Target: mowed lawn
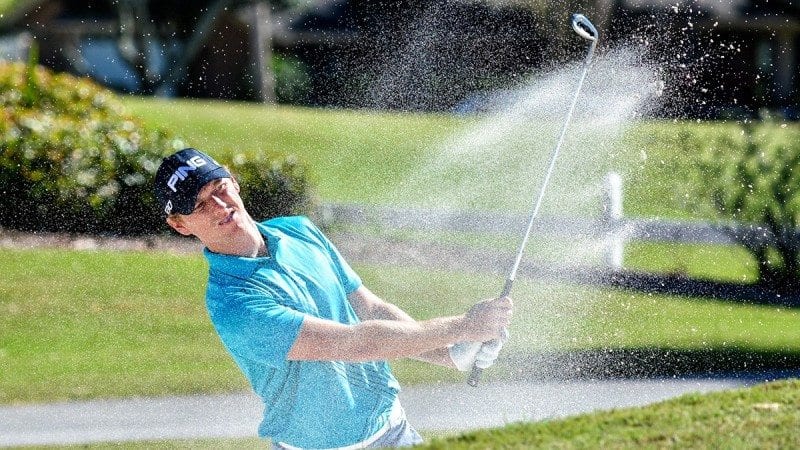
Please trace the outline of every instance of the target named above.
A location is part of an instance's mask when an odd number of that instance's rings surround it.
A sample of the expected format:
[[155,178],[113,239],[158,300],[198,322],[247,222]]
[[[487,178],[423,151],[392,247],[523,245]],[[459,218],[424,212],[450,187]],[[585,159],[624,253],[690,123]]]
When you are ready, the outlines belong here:
[[[0,291],[0,403],[177,393],[218,392],[246,389],[245,381],[224,351],[207,318],[203,301],[206,267],[202,257],[153,252],[89,252],[42,250],[0,250],[4,276]],[[150,125],[167,127],[191,144],[219,156],[258,151],[296,155],[307,164],[321,200],[379,204],[413,204],[415,195],[428,202],[435,192],[453,207],[527,208],[530,193],[510,190],[478,172],[458,173],[465,167],[438,155],[457,152],[451,142],[464,142],[490,124],[482,118],[275,107],[229,102],[126,98],[126,104]],[[515,285],[516,315],[504,357],[515,362],[534,352],[606,348],[710,350],[724,349],[794,355],[800,352],[800,319],[796,310],[642,294],[520,279]],[[668,192],[680,179],[674,171],[682,152],[670,144],[670,128],[687,125],[709,131],[728,124],[691,125],[653,122],[633,126],[607,161],[588,167],[567,151],[564,160],[567,171],[553,176],[581,182],[554,184],[553,199],[567,199],[569,212],[593,215],[594,198],[587,202],[563,192],[582,189],[588,198],[598,196],[592,184],[610,168],[628,174],[626,209],[634,215],[687,216]],[[462,273],[413,267],[355,265],[369,287],[421,319],[462,312],[476,300],[497,295],[502,285],[500,277],[479,273]],[[635,268],[673,272],[732,281],[752,281],[755,272],[747,254],[734,247],[680,246],[661,244],[631,244],[626,250],[626,263]],[[399,360],[394,369],[405,384],[462,379],[460,374]],[[552,138],[543,138],[530,151],[518,149],[505,161],[511,171],[537,185],[539,176],[524,168],[522,162],[548,150]],[[563,243],[534,238],[526,258],[560,261],[566,256]],[[437,184],[438,168],[447,184],[453,182],[470,197],[476,189],[461,188],[464,180],[479,187],[486,202],[495,197],[505,201],[470,204]],[[499,377],[535,368],[500,366],[485,376]],[[486,156],[474,149],[464,156],[470,163]],[[470,237],[426,237],[435,241],[442,238],[470,243]],[[515,249],[517,240],[509,236],[503,250]]]
[[[492,117],[300,108],[225,101],[183,100],[125,97],[124,102],[131,113],[141,118],[147,126],[169,129],[186,142],[221,159],[239,153],[257,152],[294,156],[307,165],[316,192],[323,201],[377,204],[440,205],[471,208],[527,211],[542,179],[561,124],[560,120],[506,123]],[[599,214],[600,187],[605,174],[611,170],[623,175],[626,215],[642,217],[690,217],[676,188],[683,183],[682,162],[693,156],[692,149],[681,148],[676,136],[681,129],[710,135],[717,132],[736,132],[735,125],[726,123],[632,122],[613,133],[603,134],[596,125],[574,122],[560,154],[542,208],[543,214]]]
[[[207,317],[203,297],[207,269],[202,256],[151,252],[78,251],[57,249],[23,250],[0,250],[0,264],[5,270],[0,292],[0,403],[36,402],[57,400],[246,390],[246,383],[217,339]],[[515,287],[516,312],[509,343],[497,369],[486,371],[487,378],[501,378],[539,368],[512,365],[533,352],[603,348],[731,349],[792,355],[800,354],[800,311],[710,301],[685,299],[522,280]],[[501,281],[489,275],[426,270],[411,267],[356,265],[367,286],[420,319],[463,312],[473,301],[496,295]],[[462,374],[417,363],[398,361],[392,364],[403,384],[462,380]]]
[[516,424],[497,429],[476,431],[445,439],[436,439],[419,448],[426,449],[526,449],[537,448],[560,449],[660,449],[672,448],[713,449],[787,449],[800,447],[800,435],[796,431],[800,425],[800,380],[790,380],[766,384],[747,389],[740,389],[703,395],[691,394],[645,407],[624,409],[590,414],[559,420]]
[[183,139],[188,146],[193,146],[219,158],[239,153],[262,152],[277,155],[293,155],[307,166],[312,183],[319,195],[326,201],[387,202],[386,193],[392,191],[419,166],[428,149],[444,139],[460,127],[466,126],[464,122],[451,116],[398,114],[304,108],[272,107],[250,103],[190,100],[162,100],[150,98],[129,97],[123,99],[130,112],[143,119],[148,126],[165,128]]
[[[59,249],[0,250],[0,264],[4,269],[0,292],[0,405],[75,399],[240,391],[248,386],[221,345],[208,320],[203,301],[206,266],[201,256],[153,252],[76,251]],[[163,126],[183,137],[186,143],[218,156],[258,151],[295,155],[308,165],[317,193],[323,201],[449,206],[524,211],[529,205],[531,189],[542,178],[536,168],[523,168],[525,161],[538,161],[554,139],[545,132],[532,149],[498,157],[495,166],[471,163],[486,154],[469,155],[464,165],[439,156],[453,151],[453,136],[474,134],[489,125],[480,118],[266,107],[232,102],[186,101],[128,98],[125,103],[151,126]],[[499,379],[541,369],[520,364],[531,353],[570,350],[615,349],[655,349],[694,352],[785,355],[795,361],[800,353],[800,314],[799,310],[674,297],[519,279],[515,287],[516,312],[510,340],[497,366],[485,372],[486,380]],[[585,415],[565,420],[518,425],[429,442],[429,448],[794,448],[799,446],[798,382],[786,381],[744,390],[706,395],[691,395],[648,407]],[[671,142],[676,126],[696,127],[707,132],[734,128],[729,124],[676,124],[653,122],[635,125],[617,145],[606,142],[602,149],[613,149],[613,155],[593,154],[589,164],[568,151],[544,213],[597,215],[597,183],[608,170],[620,171],[625,178],[625,214],[644,217],[692,218],[675,194],[681,179],[681,159],[692,156]],[[368,287],[421,319],[462,312],[475,300],[496,295],[503,283],[496,276],[407,267],[354,264]],[[754,269],[748,255],[735,247],[655,244],[630,244],[626,249],[626,264],[633,268],[680,273],[729,281],[753,281]],[[399,361],[391,363],[402,384],[463,380],[462,374],[413,362]],[[122,444],[122,448],[260,448],[263,441],[223,440]],[[529,257],[560,260],[564,254],[541,241],[532,243]],[[463,243],[470,238],[446,237]]]
[[[438,114],[414,114],[264,106],[250,103],[125,97],[125,105],[150,127],[165,127],[186,142],[223,159],[239,153],[259,152],[296,157],[307,166],[318,200],[325,202],[351,202],[374,205],[411,206],[465,210],[494,210],[527,214],[537,191],[560,124],[554,123],[516,123],[510,128],[490,117],[462,117]],[[610,170],[622,174],[624,197],[623,206],[625,217],[701,220],[709,218],[692,214],[685,205],[686,164],[694,157],[694,149],[681,147],[678,135],[686,130],[710,138],[719,133],[738,133],[735,123],[647,121],[628,124],[615,134],[605,135],[579,122],[574,123],[558,160],[542,205],[541,216],[596,217],[602,212],[602,179]],[[644,242],[628,244],[625,251],[625,267],[728,281],[751,282],[756,278],[755,264],[749,254],[739,247]],[[564,253],[565,243],[555,243],[561,251],[537,247],[543,239],[535,235],[529,247],[531,257],[561,261],[574,256]],[[505,246],[514,251],[520,238],[511,236]],[[774,130],[778,134],[799,127],[798,123]]]

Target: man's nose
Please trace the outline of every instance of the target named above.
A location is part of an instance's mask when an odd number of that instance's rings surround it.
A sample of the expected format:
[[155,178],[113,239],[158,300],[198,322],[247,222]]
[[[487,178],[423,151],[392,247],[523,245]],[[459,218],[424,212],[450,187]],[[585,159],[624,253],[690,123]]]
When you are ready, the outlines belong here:
[[219,206],[223,208],[226,208],[228,204],[219,197],[215,195],[212,195],[211,197],[217,206]]

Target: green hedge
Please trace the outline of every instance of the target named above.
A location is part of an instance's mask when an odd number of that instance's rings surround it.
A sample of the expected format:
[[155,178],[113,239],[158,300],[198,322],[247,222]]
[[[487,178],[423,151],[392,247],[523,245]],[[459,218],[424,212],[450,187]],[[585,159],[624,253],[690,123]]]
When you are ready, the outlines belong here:
[[163,130],[146,130],[132,117],[125,114],[123,106],[113,93],[88,80],[65,74],[55,74],[40,66],[18,63],[0,63],[0,193],[0,204],[5,212],[0,220],[0,225],[24,230],[139,233],[161,228],[151,187],[151,181],[163,154],[184,145]]
[[[186,146],[184,142],[163,129],[147,129],[135,118],[127,114],[116,95],[87,79],[52,72],[35,64],[0,62],[0,209],[0,226],[29,231],[55,231],[124,234],[140,234],[166,230],[152,191],[152,180],[162,157]],[[271,215],[287,212],[303,214],[310,203],[304,168],[291,158],[272,158],[268,164],[266,158],[240,157],[231,163],[233,171],[240,171],[240,181],[250,203],[258,206],[258,214],[266,207]]]

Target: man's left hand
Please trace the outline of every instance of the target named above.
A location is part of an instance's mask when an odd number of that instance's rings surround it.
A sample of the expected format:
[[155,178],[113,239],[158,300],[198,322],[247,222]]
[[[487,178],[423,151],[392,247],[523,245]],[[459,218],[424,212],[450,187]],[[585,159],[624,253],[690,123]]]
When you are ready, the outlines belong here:
[[510,336],[507,328],[503,328],[501,332],[501,337],[485,343],[481,346],[475,357],[475,364],[478,368],[485,369],[493,365],[498,356],[501,349]]
[[492,366],[505,342],[508,340],[509,334],[506,328],[502,328],[501,337],[485,343],[477,342],[459,342],[450,347],[449,351],[451,359],[458,370],[465,372],[470,371],[474,365],[482,369]]

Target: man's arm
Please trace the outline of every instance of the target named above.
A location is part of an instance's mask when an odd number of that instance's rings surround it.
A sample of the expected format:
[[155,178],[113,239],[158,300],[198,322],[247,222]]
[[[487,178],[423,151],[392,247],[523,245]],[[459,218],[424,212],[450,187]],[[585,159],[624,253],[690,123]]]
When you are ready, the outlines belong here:
[[[363,285],[355,291],[348,295],[348,299],[361,320],[372,320],[377,319],[414,322],[415,320],[400,308],[393,304],[385,301],[376,295]],[[446,346],[439,348],[423,352],[412,356],[411,358],[451,368],[456,368],[449,354],[448,348]]]
[[310,316],[305,317],[298,336],[288,355],[289,360],[336,360],[356,362],[418,356],[427,352],[438,351],[450,344],[461,341],[487,341],[500,336],[502,328],[508,325],[511,313],[511,300],[507,298],[486,300],[475,304],[466,314],[416,322],[398,308],[380,300],[364,288],[349,295],[354,298],[354,308],[361,319],[368,318],[357,325],[347,325]]

